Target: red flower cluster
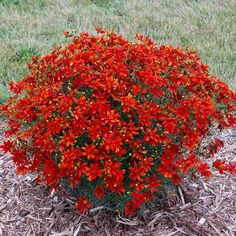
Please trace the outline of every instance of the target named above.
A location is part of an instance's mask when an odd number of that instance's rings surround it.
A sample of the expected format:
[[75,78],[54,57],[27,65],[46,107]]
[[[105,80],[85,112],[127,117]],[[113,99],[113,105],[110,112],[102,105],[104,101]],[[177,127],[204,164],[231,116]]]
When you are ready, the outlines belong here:
[[[15,94],[1,109],[8,120],[9,129],[5,132],[9,139],[1,146],[5,152],[10,151],[19,173],[32,172],[37,173],[40,179],[53,188],[60,188],[61,179],[65,179],[73,186],[79,184],[82,178],[89,182],[98,183],[94,189],[93,194],[99,198],[103,198],[106,194],[113,193],[121,198],[129,196],[125,206],[125,213],[129,215],[145,202],[152,200],[158,189],[164,183],[160,179],[166,178],[177,185],[182,181],[184,175],[197,172],[206,177],[211,175],[210,167],[196,154],[202,139],[208,132],[210,126],[217,124],[222,128],[232,126],[236,123],[235,110],[236,94],[223,82],[214,76],[209,75],[207,66],[200,62],[199,58],[192,49],[185,51],[169,46],[162,46],[158,47],[148,38],[137,34],[138,42],[133,43],[114,33],[100,30],[98,36],[83,33],[64,48],[59,47],[49,54],[40,58],[32,58],[32,62],[29,66],[30,72],[22,81],[10,83],[10,89]],[[213,164],[221,173],[225,171],[235,172],[235,165],[228,163],[217,161]],[[82,211],[87,210],[90,205],[89,198],[81,195],[76,207]],[[69,33],[65,31],[65,36],[70,37]]]

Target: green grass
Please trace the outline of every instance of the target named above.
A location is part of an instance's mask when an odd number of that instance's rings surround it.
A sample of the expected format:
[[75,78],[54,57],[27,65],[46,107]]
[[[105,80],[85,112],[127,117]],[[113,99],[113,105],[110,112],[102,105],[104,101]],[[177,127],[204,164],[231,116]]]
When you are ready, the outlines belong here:
[[0,0],[0,103],[6,101],[9,95],[6,84],[11,80],[15,81],[23,77],[27,72],[27,63],[29,63],[32,55],[41,55],[47,53],[58,44],[66,44],[65,40],[63,36],[63,31],[69,31],[77,35],[84,30],[94,34],[94,26],[102,26],[107,29],[120,33],[131,40],[137,31],[149,36],[159,44],[171,44],[175,46],[188,47],[195,48],[203,61],[209,65],[211,73],[216,75],[220,78],[228,83],[234,90],[236,87],[236,0],[230,0],[129,0]]

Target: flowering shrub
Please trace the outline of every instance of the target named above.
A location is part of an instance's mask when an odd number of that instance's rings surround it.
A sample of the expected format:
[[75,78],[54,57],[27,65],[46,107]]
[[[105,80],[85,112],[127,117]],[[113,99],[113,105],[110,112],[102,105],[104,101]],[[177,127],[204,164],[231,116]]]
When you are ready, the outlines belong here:
[[[33,172],[38,174],[38,179],[53,188],[61,188],[62,181],[69,183],[72,187],[81,186],[82,181],[93,185],[93,191],[89,196],[81,194],[78,198],[77,206],[79,210],[86,211],[93,204],[92,197],[103,198],[107,195],[114,194],[120,199],[124,199],[123,204],[125,214],[131,214],[145,202],[153,200],[159,189],[164,183],[163,179],[178,185],[185,175],[198,173],[207,178],[211,176],[211,168],[198,153],[201,141],[208,133],[209,128],[216,125],[221,128],[230,127],[236,124],[235,111],[236,94],[223,82],[214,76],[209,75],[208,67],[201,62],[193,50],[182,50],[168,46],[157,47],[150,39],[137,34],[138,42],[131,42],[114,33],[98,30],[98,37],[84,32],[79,36],[74,38],[68,46],[55,48],[50,54],[34,58],[29,66],[30,72],[22,81],[10,83],[10,89],[14,94],[1,109],[8,121],[9,128],[6,132],[7,139],[1,147],[6,152],[11,152],[19,173]],[[236,164],[215,160],[212,168],[218,168],[221,173],[225,171],[236,173]],[[209,156],[214,154],[222,144],[221,140],[216,140],[208,146]],[[71,37],[67,31],[65,37]]]

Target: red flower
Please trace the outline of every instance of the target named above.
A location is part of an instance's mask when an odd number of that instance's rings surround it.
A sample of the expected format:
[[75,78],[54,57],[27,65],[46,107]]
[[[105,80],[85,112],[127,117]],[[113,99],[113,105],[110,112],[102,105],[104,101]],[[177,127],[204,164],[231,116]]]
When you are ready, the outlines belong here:
[[226,165],[225,161],[217,160],[215,162],[214,160],[213,166],[218,169],[219,173],[222,174],[226,171],[229,171],[229,167],[230,166]]
[[98,152],[98,150],[97,150],[95,145],[94,144],[88,145],[89,144],[84,144],[86,145],[82,148],[84,151],[85,152],[81,153],[89,159],[93,159],[97,158]]
[[103,198],[105,196],[104,192],[104,188],[101,186],[97,186],[95,190],[94,189],[94,193],[97,197],[98,198]]
[[116,131],[110,131],[109,134],[104,134],[103,139],[103,141],[101,145],[104,147],[105,151],[119,152],[118,151],[120,150],[122,143],[122,139],[120,133],[119,133]]
[[88,197],[83,198],[81,195],[80,197],[76,204],[76,208],[82,213],[84,212],[88,212],[88,210],[91,205],[91,203],[89,201]]
[[133,216],[134,214],[134,210],[135,212],[136,208],[133,202],[132,201],[128,201],[125,206],[124,208],[124,212],[125,216]]
[[176,173],[173,167],[164,165],[165,164],[161,164],[157,169],[160,174],[161,174],[166,178],[174,178],[172,177],[176,175]]
[[208,164],[204,163],[199,163],[197,167],[198,172],[203,176],[208,179],[212,174],[212,171],[211,173],[210,168]]
[[62,147],[67,147],[74,144],[74,143],[76,136],[72,133],[67,133],[65,134],[64,134],[61,141],[60,142],[60,146],[62,150],[64,148]]
[[79,158],[80,155],[81,157],[81,153],[78,150],[74,148],[69,148],[71,149],[67,149],[64,153],[63,151],[61,160],[60,164],[60,167],[72,169],[70,168],[74,168],[75,164],[75,160]]
[[1,146],[0,144],[0,149],[1,149],[6,153],[12,151],[14,147],[14,144],[9,140],[5,141]]
[[218,150],[224,146],[224,144],[222,140],[216,139],[208,146],[209,154],[212,156],[214,156],[215,152],[216,154]]
[[230,163],[228,163],[229,172],[232,174],[236,174],[236,164]]
[[91,181],[97,178],[102,176],[103,171],[99,165],[97,164],[92,164],[88,167],[87,168],[86,174],[87,176],[89,181]]
[[161,187],[161,181],[158,179],[157,179],[156,175],[153,174],[151,177],[148,177],[146,178],[147,186],[150,190],[152,192],[157,192],[157,189],[160,185]]

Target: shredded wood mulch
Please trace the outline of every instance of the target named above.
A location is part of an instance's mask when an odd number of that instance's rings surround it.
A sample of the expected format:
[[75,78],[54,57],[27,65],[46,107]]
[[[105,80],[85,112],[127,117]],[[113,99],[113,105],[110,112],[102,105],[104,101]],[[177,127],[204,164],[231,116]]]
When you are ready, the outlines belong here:
[[[33,175],[21,176],[15,174],[15,167],[11,160],[11,156],[6,154],[0,153],[0,235],[7,236],[65,236],[94,235],[98,236],[107,235],[117,236],[128,235],[137,235],[180,236],[184,235],[193,236],[211,236],[224,235],[232,236],[236,235],[236,176],[232,176],[228,174],[221,175],[215,172],[214,177],[207,181],[201,179],[196,182],[189,181],[184,184],[168,195],[164,201],[162,209],[147,209],[142,215],[132,219],[127,219],[117,214],[111,210],[102,207],[91,209],[89,215],[82,215],[73,209],[74,198],[67,199],[55,191],[51,191],[44,185],[35,183],[35,178]],[[217,154],[217,158],[236,161],[236,128],[219,133],[218,136],[224,141],[225,147],[220,150]],[[4,132],[3,123],[0,135],[3,140]]]

